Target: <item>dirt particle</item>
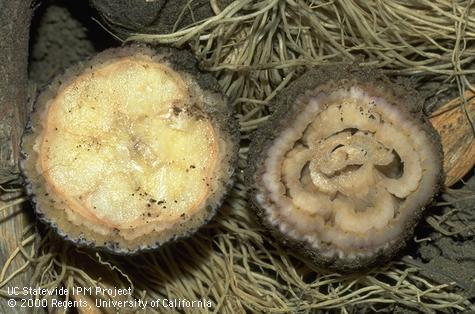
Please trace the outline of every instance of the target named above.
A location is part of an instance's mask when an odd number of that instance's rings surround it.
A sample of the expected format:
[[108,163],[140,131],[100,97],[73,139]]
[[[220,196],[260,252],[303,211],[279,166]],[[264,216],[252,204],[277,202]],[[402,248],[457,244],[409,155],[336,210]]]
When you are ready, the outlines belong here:
[[182,112],[182,109],[181,108],[177,106],[173,106],[172,111],[173,109],[173,114],[178,115]]

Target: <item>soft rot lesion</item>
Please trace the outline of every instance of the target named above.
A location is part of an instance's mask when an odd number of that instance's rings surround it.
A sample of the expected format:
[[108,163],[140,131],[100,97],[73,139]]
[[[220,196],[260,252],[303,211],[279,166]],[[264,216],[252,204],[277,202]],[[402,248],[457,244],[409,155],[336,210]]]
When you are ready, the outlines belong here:
[[[398,108],[379,97],[372,96],[359,87],[352,87],[347,91],[338,89],[332,93],[321,93],[305,99],[305,103],[299,103],[303,108],[296,118],[295,123],[282,132],[269,151],[262,182],[267,190],[259,192],[258,196],[263,206],[267,206],[268,219],[285,233],[291,234],[294,238],[305,239],[317,247],[327,247],[329,252],[360,252],[368,254],[394,240],[413,211],[419,210],[408,205],[407,199],[416,197],[423,182],[424,155],[432,150],[424,147],[432,144],[428,136],[408,115],[400,112]],[[433,171],[430,176],[434,177],[426,182],[434,182],[437,174]]]
[[[328,223],[348,232],[365,232],[372,228],[381,228],[385,226],[397,211],[396,204],[393,195],[386,191],[382,180],[386,175],[375,166],[386,166],[395,161],[396,157],[393,150],[374,139],[370,132],[345,129],[325,138],[306,143],[308,146],[298,145],[287,153],[282,166],[282,181],[287,190],[287,195],[293,202],[298,209],[310,213],[320,213]],[[310,128],[306,132],[312,132]]]

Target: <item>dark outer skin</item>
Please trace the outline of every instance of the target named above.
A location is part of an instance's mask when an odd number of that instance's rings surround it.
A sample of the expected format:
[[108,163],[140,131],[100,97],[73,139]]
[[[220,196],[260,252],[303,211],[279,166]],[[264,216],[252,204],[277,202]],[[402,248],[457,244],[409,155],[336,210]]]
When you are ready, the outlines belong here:
[[[26,118],[26,111],[29,93],[29,88],[27,76],[27,67],[30,23],[33,11],[32,1],[26,0],[19,1],[7,0],[0,0],[0,184],[18,178],[18,166],[20,137]],[[22,238],[23,230],[30,220],[29,215],[22,211],[19,206],[3,211],[0,221],[0,269],[4,265],[10,255],[17,247]],[[17,286],[21,288],[30,284],[32,270],[27,270],[8,282],[8,286]],[[19,306],[12,308],[7,304],[8,298],[0,297],[0,313],[27,313],[31,311],[27,308],[20,308]],[[15,258],[11,263],[8,274],[14,269],[19,269],[26,261],[22,258]]]
[[405,104],[405,107],[399,106],[401,110],[408,112],[417,120],[430,135],[437,154],[439,154],[440,166],[443,159],[442,149],[438,135],[421,111],[423,100],[416,92],[408,86],[392,84],[383,74],[374,69],[360,68],[353,65],[344,64],[340,65],[322,67],[318,69],[310,69],[278,95],[271,104],[271,109],[273,113],[267,122],[258,129],[252,137],[248,159],[248,165],[245,175],[246,182],[250,188],[251,205],[257,214],[259,220],[274,237],[294,252],[299,252],[317,265],[326,268],[343,272],[362,270],[387,261],[399,252],[412,237],[414,229],[420,218],[426,205],[431,203],[434,195],[439,191],[443,176],[442,171],[440,173],[439,184],[433,187],[433,193],[427,196],[427,201],[414,211],[412,218],[407,221],[404,227],[405,231],[395,243],[371,256],[352,259],[326,258],[318,250],[313,248],[304,241],[291,239],[267,221],[264,207],[260,208],[258,203],[255,199],[259,182],[263,172],[262,166],[268,149],[274,140],[292,122],[299,111],[292,108],[297,99],[307,91],[332,80],[337,81],[344,79],[353,79],[361,83],[373,83],[388,90],[392,90],[394,95],[391,99],[401,99],[398,103]]
[[[213,11],[208,0],[196,0],[191,2],[189,9],[187,6],[188,0],[159,0],[155,1],[135,0],[118,1],[116,0],[90,0],[90,5],[97,10],[103,21],[114,33],[120,37],[125,38],[131,33],[149,33],[162,34],[171,33],[177,20],[181,19],[177,26],[177,30],[214,15]],[[219,6],[222,10],[227,4],[233,2],[230,0],[219,1]],[[183,16],[179,17],[183,10]],[[190,13],[190,8],[194,15]]]
[[[23,175],[28,193],[34,206],[38,219],[44,223],[52,227],[62,238],[79,246],[92,248],[106,251],[114,254],[127,255],[136,254],[157,249],[166,243],[182,238],[187,237],[195,233],[200,228],[194,228],[180,234],[176,234],[165,242],[157,242],[153,244],[133,250],[125,249],[116,242],[112,241],[102,244],[98,244],[83,237],[72,237],[58,228],[57,224],[46,216],[40,208],[37,198],[44,196],[35,194],[32,186],[34,183],[23,173]],[[196,59],[189,51],[163,47],[154,47],[155,54],[163,56],[165,61],[169,62],[174,70],[180,73],[186,73],[191,75],[202,89],[216,93],[222,94],[219,84],[214,77],[207,73],[200,72],[196,65]],[[211,119],[215,121],[214,125],[218,126],[221,132],[228,134],[233,144],[232,150],[226,154],[231,155],[229,164],[229,168],[233,173],[237,166],[240,135],[238,121],[234,117],[234,110],[226,100],[227,108],[218,108],[204,106],[205,111],[210,114]],[[221,187],[222,195],[219,201],[213,206],[208,205],[205,210],[208,212],[206,220],[200,225],[204,225],[213,218],[233,184],[233,175],[230,180],[221,183]],[[73,77],[78,73],[81,73],[84,66],[80,64],[74,68],[67,71],[65,76],[60,76],[63,81]],[[122,48],[133,50],[139,50],[143,48],[152,48],[149,46],[137,44],[132,44]],[[120,54],[125,56],[130,54],[121,52],[121,48],[114,50],[109,50],[110,56],[114,57]],[[22,161],[28,159],[27,147],[22,149]],[[32,131],[30,123],[26,128],[25,133],[31,133]],[[36,102],[33,111],[42,110],[45,108],[36,108]],[[23,171],[23,161],[20,165]]]

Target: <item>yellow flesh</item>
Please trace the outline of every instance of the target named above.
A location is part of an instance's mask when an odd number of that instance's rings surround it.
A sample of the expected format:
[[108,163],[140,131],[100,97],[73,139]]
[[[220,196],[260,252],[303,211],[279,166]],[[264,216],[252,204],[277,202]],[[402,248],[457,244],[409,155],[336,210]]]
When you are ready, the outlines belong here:
[[208,193],[209,176],[214,168],[217,146],[212,126],[209,120],[193,116],[184,104],[189,98],[185,84],[175,72],[167,66],[140,59],[123,59],[80,76],[61,91],[50,106],[41,143],[39,165],[50,187],[74,214],[78,214],[90,224],[121,230],[135,228],[143,224],[173,222],[200,209]]

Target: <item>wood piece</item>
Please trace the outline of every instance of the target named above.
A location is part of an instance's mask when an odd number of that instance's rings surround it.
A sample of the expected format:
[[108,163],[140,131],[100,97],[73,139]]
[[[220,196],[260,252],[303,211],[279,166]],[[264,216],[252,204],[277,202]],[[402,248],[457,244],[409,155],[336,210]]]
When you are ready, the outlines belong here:
[[472,122],[475,118],[475,93],[469,90],[463,94],[467,102],[465,107],[466,111],[462,108],[459,96],[445,104],[432,114],[430,120],[439,133],[441,138],[444,154],[444,170],[446,175],[445,184],[448,188],[464,177],[475,165],[475,135],[467,115],[471,116]]

